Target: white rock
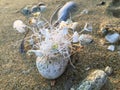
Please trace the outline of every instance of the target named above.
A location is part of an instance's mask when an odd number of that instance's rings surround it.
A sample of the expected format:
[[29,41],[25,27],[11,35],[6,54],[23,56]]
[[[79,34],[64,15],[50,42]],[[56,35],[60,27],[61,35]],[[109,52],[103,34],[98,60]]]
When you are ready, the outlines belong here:
[[115,46],[114,45],[110,45],[110,47],[109,45],[107,49],[111,51],[114,51],[115,50]]
[[13,28],[17,30],[18,32],[23,33],[25,32],[25,29],[26,25],[20,20],[16,20],[15,22],[14,20],[13,27]]
[[74,32],[73,37],[73,41],[71,42],[76,43],[80,41],[78,40],[79,36],[77,32],[78,31]]
[[59,55],[58,56],[49,58],[47,57],[37,57],[36,61],[36,65],[40,74],[45,78],[48,79],[55,79],[59,77],[61,75],[62,75],[65,70],[68,63],[68,59],[66,57],[66,60],[63,56]]
[[119,39],[120,35],[117,33],[112,33],[114,34],[109,34],[105,36],[105,38],[108,42],[113,43],[117,42]]
[[43,12],[47,11],[46,10],[46,6],[45,5],[41,5],[40,7],[40,11]]

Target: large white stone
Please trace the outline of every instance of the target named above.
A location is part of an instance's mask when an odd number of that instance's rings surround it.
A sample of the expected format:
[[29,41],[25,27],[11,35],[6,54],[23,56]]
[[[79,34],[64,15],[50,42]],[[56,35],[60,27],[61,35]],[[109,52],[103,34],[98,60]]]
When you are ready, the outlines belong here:
[[65,70],[68,63],[68,59],[63,57],[62,55],[57,55],[59,56],[49,58],[47,57],[37,57],[36,61],[36,65],[40,74],[45,78],[48,79],[56,79],[57,78],[64,73]]

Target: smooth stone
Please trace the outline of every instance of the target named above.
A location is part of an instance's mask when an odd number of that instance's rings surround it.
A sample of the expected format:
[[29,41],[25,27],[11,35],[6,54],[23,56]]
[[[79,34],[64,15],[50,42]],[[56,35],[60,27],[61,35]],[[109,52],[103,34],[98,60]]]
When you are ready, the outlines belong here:
[[110,45],[110,47],[109,45],[107,49],[111,51],[114,51],[115,50],[115,46],[114,45]]
[[79,41],[81,45],[87,45],[91,43],[92,43],[93,39],[91,35],[86,34],[82,34],[81,36],[80,34]]
[[25,8],[21,9],[21,13],[26,16],[30,15],[31,13],[31,12],[28,7],[23,7]]
[[67,66],[68,62],[69,59],[67,58],[65,58],[61,55],[57,55],[59,56],[53,57],[48,58],[47,56],[45,57],[46,56],[41,57],[37,57],[36,61],[36,65],[39,72],[44,78],[49,79],[55,79],[62,75],[64,72]]
[[34,5],[31,9],[32,14],[33,13],[40,12],[40,7],[39,7],[36,5]]
[[80,85],[74,86],[72,87],[76,89],[74,90],[101,90],[101,89],[106,82],[107,80],[107,74],[102,70],[96,70],[94,71],[87,76],[83,81],[78,84]]
[[107,75],[111,75],[113,72],[113,71],[112,67],[107,66],[104,71],[105,71]]
[[114,33],[112,34],[107,34],[105,37],[106,40],[111,43],[116,43],[119,39],[120,35],[118,33]]

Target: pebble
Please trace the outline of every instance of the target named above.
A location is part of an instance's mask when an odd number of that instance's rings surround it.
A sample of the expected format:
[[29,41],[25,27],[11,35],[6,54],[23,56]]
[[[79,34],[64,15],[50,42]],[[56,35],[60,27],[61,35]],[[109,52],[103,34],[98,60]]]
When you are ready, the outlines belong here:
[[115,49],[115,45],[110,45],[110,47],[109,45],[107,49],[109,50],[112,51],[116,50]]
[[81,36],[80,34],[79,41],[81,45],[86,45],[92,43],[93,39],[91,35],[86,34],[82,34]]
[[[101,90],[101,89],[106,82],[107,80],[107,74],[102,70],[95,70],[95,71],[88,75],[83,81],[79,83],[79,85],[75,87],[76,89],[74,90]],[[73,86],[73,88],[74,88],[74,87]]]
[[24,7],[21,11],[22,14],[26,16],[30,15],[31,13],[31,12],[28,7]]
[[103,36],[107,35],[109,31],[108,30],[107,28],[101,28],[101,33]]
[[91,23],[86,23],[84,27],[84,30],[90,32],[92,32],[93,28]]
[[76,90],[73,88],[69,89],[72,90]]
[[87,71],[90,70],[90,67],[88,67],[84,69]]
[[111,75],[113,72],[113,71],[112,67],[107,66],[104,71],[105,71],[107,75]]
[[111,34],[107,34],[105,37],[106,40],[111,43],[116,43],[119,39],[120,35],[119,34],[115,32],[116,33]]
[[34,5],[31,9],[32,14],[33,13],[40,12],[40,7],[39,7],[36,5]]

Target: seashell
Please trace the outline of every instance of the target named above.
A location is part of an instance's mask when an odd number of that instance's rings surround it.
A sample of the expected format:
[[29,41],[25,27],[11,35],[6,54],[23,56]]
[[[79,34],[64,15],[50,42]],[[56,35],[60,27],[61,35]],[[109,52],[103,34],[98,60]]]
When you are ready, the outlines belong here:
[[109,45],[107,49],[111,51],[114,51],[115,50],[115,46],[114,45],[110,45],[110,47]]
[[80,34],[79,41],[81,45],[86,45],[92,43],[93,39],[91,35],[83,34],[81,36]]
[[74,9],[78,6],[77,5],[75,2],[71,1],[69,2],[68,2],[59,10],[58,15],[58,21],[61,22],[61,21],[65,21],[70,17],[70,13],[71,13],[76,10]]
[[55,79],[59,77],[61,75],[62,75],[65,70],[68,63],[68,59],[63,57],[63,56],[59,54],[60,55],[58,55],[54,57],[49,57],[45,56],[41,57],[37,57],[36,61],[36,65],[39,72],[44,78],[49,79]]
[[71,37],[73,38],[72,42],[75,43],[79,42],[78,37],[79,39],[79,36],[77,32],[78,31],[74,32],[73,36]]
[[25,6],[22,10],[21,8],[21,13],[26,16],[30,15],[31,13],[30,9],[28,9],[30,8],[26,6],[26,8]]
[[111,43],[116,43],[119,39],[120,35],[119,34],[115,32],[116,33],[111,34],[107,34],[105,37],[106,40]]

